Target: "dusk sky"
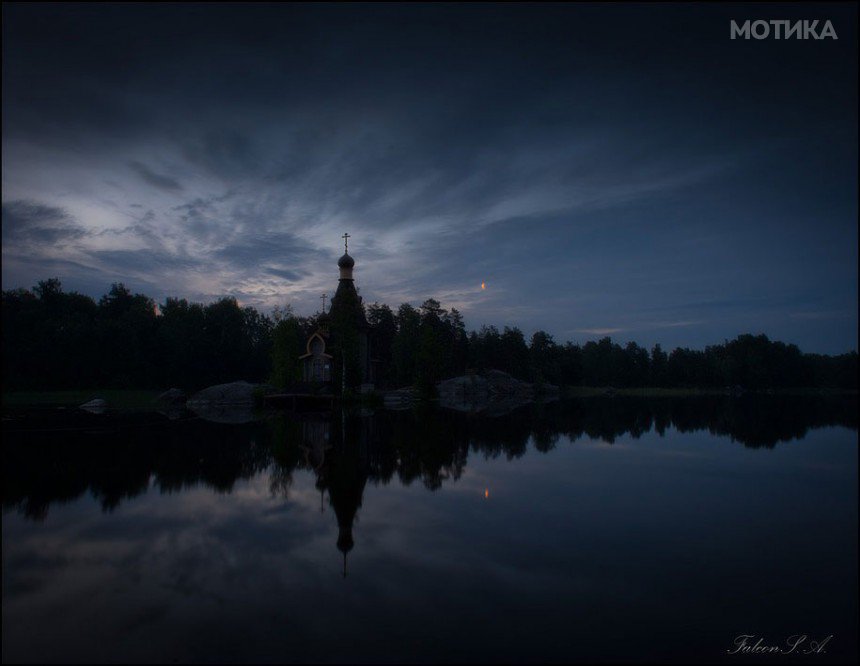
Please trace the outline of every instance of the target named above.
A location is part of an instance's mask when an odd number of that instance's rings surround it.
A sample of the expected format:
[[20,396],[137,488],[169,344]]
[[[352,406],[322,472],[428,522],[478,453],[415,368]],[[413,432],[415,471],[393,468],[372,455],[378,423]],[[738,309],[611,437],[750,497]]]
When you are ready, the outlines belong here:
[[[299,315],[318,311],[322,292],[334,293],[343,232],[349,232],[357,285],[365,301],[418,305],[430,296],[461,311],[468,327],[518,325],[527,335],[544,328],[560,342],[600,338],[700,348],[749,331],[799,345],[805,351],[840,353],[857,349],[857,5],[408,5],[47,5],[3,3],[2,287],[9,290],[59,276],[65,288],[98,297],[118,281],[161,302],[169,295],[206,303],[225,294],[264,310],[290,303]],[[730,40],[730,19],[830,19],[838,40]]]

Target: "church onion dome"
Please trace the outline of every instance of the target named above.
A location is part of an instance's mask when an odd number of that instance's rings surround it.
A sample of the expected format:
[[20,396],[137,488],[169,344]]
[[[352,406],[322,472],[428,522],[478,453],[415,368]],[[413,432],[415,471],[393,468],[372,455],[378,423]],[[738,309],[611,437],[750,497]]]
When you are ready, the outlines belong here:
[[346,253],[338,259],[338,268],[353,268],[355,263],[354,259]]

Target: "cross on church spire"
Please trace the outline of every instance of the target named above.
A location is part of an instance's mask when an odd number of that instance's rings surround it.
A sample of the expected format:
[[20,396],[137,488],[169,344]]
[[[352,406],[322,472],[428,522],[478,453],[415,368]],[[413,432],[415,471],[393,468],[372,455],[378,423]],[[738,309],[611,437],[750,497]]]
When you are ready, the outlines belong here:
[[345,254],[348,254],[348,238],[351,236],[347,233],[346,233],[341,237],[344,239],[345,245]]
[[323,293],[320,298],[322,299],[322,312],[324,313],[326,312],[325,307],[325,302],[327,297],[327,293]]

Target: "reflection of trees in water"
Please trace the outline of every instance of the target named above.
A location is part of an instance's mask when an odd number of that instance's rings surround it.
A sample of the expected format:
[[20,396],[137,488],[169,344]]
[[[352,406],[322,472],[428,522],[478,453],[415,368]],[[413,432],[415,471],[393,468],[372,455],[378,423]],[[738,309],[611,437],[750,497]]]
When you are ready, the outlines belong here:
[[230,493],[237,479],[248,478],[266,468],[270,461],[268,434],[262,423],[237,426],[209,423],[198,420],[170,421],[157,414],[117,415],[98,416],[81,412],[44,412],[40,414],[33,430],[22,429],[16,421],[3,423],[3,507],[18,506],[29,518],[44,519],[51,502],[66,503],[89,491],[109,513],[123,501],[145,492],[152,485],[164,493],[171,493],[202,484],[219,492]]
[[[706,430],[753,447],[773,447],[776,443],[804,437],[810,428],[837,425],[857,429],[856,397],[750,395],[739,398],[724,396],[666,398],[602,397],[532,405],[499,417],[485,418],[424,406],[408,412],[379,412],[370,418],[312,417],[297,419],[274,414],[259,422],[238,425],[212,424],[198,419],[169,421],[156,414],[98,416],[81,412],[42,411],[38,419],[3,421],[3,508],[18,507],[25,515],[38,520],[45,518],[50,504],[70,501],[90,491],[106,512],[153,487],[166,494],[202,484],[219,492],[231,492],[235,483],[268,469],[271,493],[287,498],[295,469],[312,471],[319,491],[327,493],[342,528],[352,524],[366,483],[387,484],[395,477],[405,486],[418,481],[432,491],[462,475],[470,451],[488,458],[504,455],[508,460],[523,456],[530,440],[538,452],[552,451],[562,435],[574,441],[583,437],[612,442],[622,435],[637,438],[652,430],[662,434],[671,426],[682,432]],[[341,546],[347,551],[352,537],[348,530],[341,535]]]

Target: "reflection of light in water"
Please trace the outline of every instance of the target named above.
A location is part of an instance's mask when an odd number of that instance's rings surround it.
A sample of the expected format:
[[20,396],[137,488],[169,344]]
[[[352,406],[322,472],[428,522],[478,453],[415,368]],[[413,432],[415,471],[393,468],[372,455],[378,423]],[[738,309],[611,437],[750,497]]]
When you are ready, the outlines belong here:
[[482,281],[481,285],[481,289],[484,290],[486,286],[485,284],[486,283]]
[[489,495],[489,490],[487,489],[485,489],[484,495],[485,499],[488,499]]

